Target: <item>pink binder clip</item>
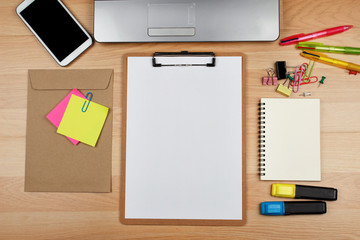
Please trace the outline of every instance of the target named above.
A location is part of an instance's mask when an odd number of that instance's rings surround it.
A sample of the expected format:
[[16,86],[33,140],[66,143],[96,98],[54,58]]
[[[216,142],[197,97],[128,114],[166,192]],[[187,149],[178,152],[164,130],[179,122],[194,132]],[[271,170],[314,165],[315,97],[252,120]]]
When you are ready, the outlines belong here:
[[276,77],[274,77],[275,72],[273,68],[270,68],[266,69],[266,71],[268,75],[267,77],[263,77],[263,85],[277,85],[277,82],[278,78]]

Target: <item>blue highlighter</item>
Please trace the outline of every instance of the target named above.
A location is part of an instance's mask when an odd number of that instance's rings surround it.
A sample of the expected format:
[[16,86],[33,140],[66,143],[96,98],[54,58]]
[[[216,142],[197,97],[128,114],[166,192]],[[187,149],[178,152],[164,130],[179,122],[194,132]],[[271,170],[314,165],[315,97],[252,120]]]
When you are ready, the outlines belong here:
[[326,202],[320,201],[274,201],[270,202],[262,202],[260,206],[262,215],[266,215],[277,216],[281,215],[304,214],[322,214],[326,213]]

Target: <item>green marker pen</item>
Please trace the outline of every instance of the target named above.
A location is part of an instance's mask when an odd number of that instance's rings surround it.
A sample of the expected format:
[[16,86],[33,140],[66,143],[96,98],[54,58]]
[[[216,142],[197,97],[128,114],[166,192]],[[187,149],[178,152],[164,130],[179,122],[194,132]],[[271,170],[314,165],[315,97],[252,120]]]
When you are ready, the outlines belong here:
[[325,45],[321,43],[311,42],[301,42],[296,45],[296,46],[298,49],[305,50],[303,49],[321,52],[341,53],[346,54],[353,54],[360,55],[360,48],[349,47],[333,46]]

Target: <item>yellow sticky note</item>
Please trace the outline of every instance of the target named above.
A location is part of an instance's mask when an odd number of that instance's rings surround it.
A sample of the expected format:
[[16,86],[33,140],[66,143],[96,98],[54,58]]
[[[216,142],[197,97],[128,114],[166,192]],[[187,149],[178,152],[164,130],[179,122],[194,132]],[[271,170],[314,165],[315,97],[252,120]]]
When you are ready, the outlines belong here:
[[109,109],[104,106],[91,101],[85,113],[82,110],[85,100],[86,102],[84,109],[85,111],[88,101],[75,95],[72,95],[69,102],[62,119],[57,131],[58,133],[95,147],[96,144],[108,114]]

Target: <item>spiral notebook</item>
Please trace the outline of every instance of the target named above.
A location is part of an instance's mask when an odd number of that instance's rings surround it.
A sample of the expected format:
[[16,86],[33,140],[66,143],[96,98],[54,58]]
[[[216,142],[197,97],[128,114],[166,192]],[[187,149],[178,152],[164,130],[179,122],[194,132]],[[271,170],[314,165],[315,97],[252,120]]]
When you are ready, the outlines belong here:
[[282,99],[262,98],[260,105],[260,176],[261,180],[282,180],[305,181],[321,181],[320,143],[320,99]]

